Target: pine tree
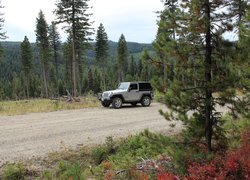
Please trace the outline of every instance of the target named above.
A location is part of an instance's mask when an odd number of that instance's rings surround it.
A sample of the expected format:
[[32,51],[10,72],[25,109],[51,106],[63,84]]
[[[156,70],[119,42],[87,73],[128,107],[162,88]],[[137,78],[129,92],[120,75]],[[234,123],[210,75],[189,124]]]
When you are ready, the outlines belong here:
[[55,69],[56,85],[57,89],[57,93],[59,96],[59,52],[61,44],[60,37],[60,35],[57,29],[55,22],[52,22],[49,29],[49,36],[50,46],[53,52],[54,65]]
[[119,77],[119,81],[123,81],[125,80],[125,76],[127,72],[128,66],[128,52],[127,43],[125,39],[125,36],[122,34],[119,39],[118,43],[117,52],[118,67]]
[[108,57],[108,49],[109,51],[108,42],[108,37],[106,31],[105,33],[105,29],[102,23],[101,23],[98,28],[97,31],[96,39],[95,50],[96,56],[95,54],[96,61],[102,65],[105,65],[103,64],[107,63]]
[[[157,41],[155,47],[159,58],[163,60],[167,66],[171,65],[171,58],[175,60],[174,73],[175,71],[173,82],[167,92],[165,102],[172,112],[168,113],[163,113],[167,119],[179,119],[188,124],[187,131],[194,137],[198,138],[205,137],[208,150],[212,151],[212,138],[221,135],[220,122],[221,113],[216,110],[216,105],[225,105],[225,103],[232,104],[229,100],[236,96],[235,91],[230,94],[230,89],[235,89],[238,85],[238,76],[233,68],[228,55],[225,59],[224,42],[222,36],[225,32],[229,32],[233,30],[232,15],[229,8],[231,5],[229,1],[211,1],[207,0],[201,1],[196,0],[188,1],[183,1],[165,0],[165,9],[161,15],[161,21],[158,23],[159,27]],[[192,117],[188,117],[186,113],[190,111],[195,112]],[[214,97],[215,92],[221,95],[218,97]],[[224,97],[230,97],[229,99]]]
[[33,60],[32,49],[29,41],[27,37],[28,36],[25,36],[23,42],[21,44],[21,63],[22,67],[23,75],[25,90],[25,95],[29,100],[30,94],[30,89],[31,75],[34,67],[33,66]]
[[65,43],[64,42],[63,48],[63,52],[64,68],[64,88],[67,90],[71,90],[71,92],[73,92],[72,77],[73,77],[72,74],[72,44],[70,39],[69,37]]
[[106,67],[108,60],[108,49],[109,51],[108,41],[107,32],[106,34],[105,29],[102,23],[101,23],[97,30],[96,40],[95,49],[95,58],[98,64],[101,66],[102,70],[102,78],[103,90],[107,89],[106,88],[106,73],[107,65]]
[[162,77],[163,81],[163,91],[166,91],[167,86],[174,80],[174,57],[172,49],[174,48],[176,36],[176,31],[178,28],[177,19],[178,19],[180,15],[180,9],[177,5],[177,0],[166,0],[165,3],[165,7],[163,11],[160,15],[160,19],[158,22],[158,26],[159,26],[157,34],[156,39],[153,43],[153,46],[157,52],[158,56],[159,55],[157,59],[155,59],[153,63],[160,67]]
[[71,42],[72,44],[72,64],[73,70],[72,74],[73,84],[73,96],[77,96],[77,47],[78,49],[80,48],[76,46],[82,46],[84,42],[88,42],[89,38],[88,36],[92,34],[91,25],[92,24],[89,20],[90,14],[86,12],[89,8],[88,3],[89,0],[59,0],[56,4],[57,8],[54,12],[57,17],[57,19],[56,23],[66,23],[69,25],[64,27],[69,34],[72,40]]
[[[230,54],[231,53],[232,53],[235,60],[233,66],[239,71],[237,71],[240,78],[239,83],[240,90],[246,95],[241,97],[241,104],[237,105],[236,109],[242,114],[250,118],[250,105],[249,107],[250,101],[250,45],[249,47],[250,41],[250,28],[249,24],[250,20],[250,4],[249,4],[245,7],[244,11],[244,15],[241,18],[240,24],[239,22],[238,24],[239,30],[238,35],[239,33],[239,39],[237,43],[236,48],[231,48]],[[232,97],[231,101],[235,100]]]
[[49,40],[48,29],[48,25],[45,19],[45,17],[42,11],[40,11],[36,20],[36,41],[37,45],[39,48],[39,52],[41,67],[42,90],[41,95],[42,93],[42,96],[47,98],[49,97],[48,90],[48,81],[47,76],[48,66],[50,55]]

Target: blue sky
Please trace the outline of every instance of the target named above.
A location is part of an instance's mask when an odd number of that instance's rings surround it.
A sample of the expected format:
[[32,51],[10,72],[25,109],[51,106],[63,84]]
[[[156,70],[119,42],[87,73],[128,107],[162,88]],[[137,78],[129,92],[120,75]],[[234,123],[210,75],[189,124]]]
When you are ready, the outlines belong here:
[[[163,6],[160,0],[90,0],[89,4],[93,7],[90,11],[93,15],[91,19],[94,23],[93,26],[96,30],[100,23],[103,23],[108,35],[109,40],[117,41],[122,33],[124,34],[127,41],[146,43],[151,43],[155,38],[157,27],[156,23],[157,17],[156,11],[162,10]],[[55,18],[52,12],[55,8],[55,4],[56,0],[2,0],[1,4],[5,7],[0,11],[3,11],[5,21],[4,26],[4,30],[7,31],[8,41],[22,41],[25,35],[29,38],[30,42],[35,42],[35,33],[36,19],[40,10],[44,12],[47,23],[49,23]],[[62,31],[59,26],[58,28],[63,39],[67,36]]]

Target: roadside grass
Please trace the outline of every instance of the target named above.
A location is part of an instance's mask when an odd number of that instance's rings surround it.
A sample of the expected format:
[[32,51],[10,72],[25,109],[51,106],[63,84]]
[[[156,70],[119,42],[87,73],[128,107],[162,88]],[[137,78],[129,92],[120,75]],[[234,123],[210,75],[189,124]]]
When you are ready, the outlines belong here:
[[82,97],[81,98],[80,102],[68,102],[67,103],[65,99],[54,100],[48,99],[32,99],[28,100],[12,101],[4,101],[0,102],[0,116],[6,116],[19,115],[31,113],[44,112],[49,112],[61,110],[76,109],[95,107],[101,106],[97,98],[93,96],[89,95],[88,96]]

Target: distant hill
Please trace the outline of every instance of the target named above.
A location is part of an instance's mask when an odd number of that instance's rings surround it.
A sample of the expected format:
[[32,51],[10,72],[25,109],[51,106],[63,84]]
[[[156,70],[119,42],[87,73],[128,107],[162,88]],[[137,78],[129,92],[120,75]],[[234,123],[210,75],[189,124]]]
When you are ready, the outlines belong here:
[[[5,41],[1,42],[0,43],[3,48],[4,48],[6,56],[8,59],[19,54],[19,50],[21,42]],[[141,43],[133,42],[127,42],[127,43],[129,54],[134,54],[142,52],[143,49],[148,49],[149,51],[153,50],[152,45],[152,44]],[[118,43],[117,42],[109,41],[109,53],[110,57],[112,57],[116,55],[116,51]],[[91,42],[92,48],[87,51],[86,56],[90,58],[93,58],[95,54],[94,53],[94,48],[95,42]],[[31,43],[32,47],[33,47],[34,51],[36,51],[36,47],[35,43]]]

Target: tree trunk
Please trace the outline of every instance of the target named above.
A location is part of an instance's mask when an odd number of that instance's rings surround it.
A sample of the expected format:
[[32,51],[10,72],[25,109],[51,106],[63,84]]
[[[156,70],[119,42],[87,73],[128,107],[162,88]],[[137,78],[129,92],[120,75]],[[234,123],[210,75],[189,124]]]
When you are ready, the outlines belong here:
[[207,148],[210,151],[212,151],[212,144],[211,146],[212,137],[212,91],[211,84],[212,80],[211,76],[212,66],[212,60],[211,53],[212,55],[211,38],[211,24],[210,9],[210,5],[209,0],[206,0],[205,3],[205,16],[206,20],[205,22],[206,30],[206,34],[205,38],[206,42],[205,53],[205,64],[204,62],[205,68],[205,78],[206,84],[205,91],[205,133]]
[[55,46],[54,48],[54,55],[55,61],[56,75],[56,80],[57,94],[59,97],[59,78],[58,63],[58,58]]
[[45,97],[48,98],[48,88],[47,83],[46,72],[45,67],[44,60],[42,60],[42,75],[44,86],[45,93]]
[[72,61],[73,73],[72,71],[73,75],[73,96],[76,97],[77,95],[77,87],[76,82],[77,84],[76,77],[76,60],[75,45],[75,40],[74,35],[73,33],[72,48]]
[[27,83],[26,81],[27,85],[27,99],[29,99],[29,86],[30,84],[29,79],[29,75],[28,74],[26,75],[27,81],[26,79]]
[[75,47],[76,42],[76,38],[75,35],[76,37],[75,28],[75,7],[73,3],[72,10],[72,22],[73,20],[72,25],[72,63],[73,73],[72,71],[73,75],[73,97],[76,97],[77,95],[77,84],[76,69],[77,68],[76,65],[76,45]]

